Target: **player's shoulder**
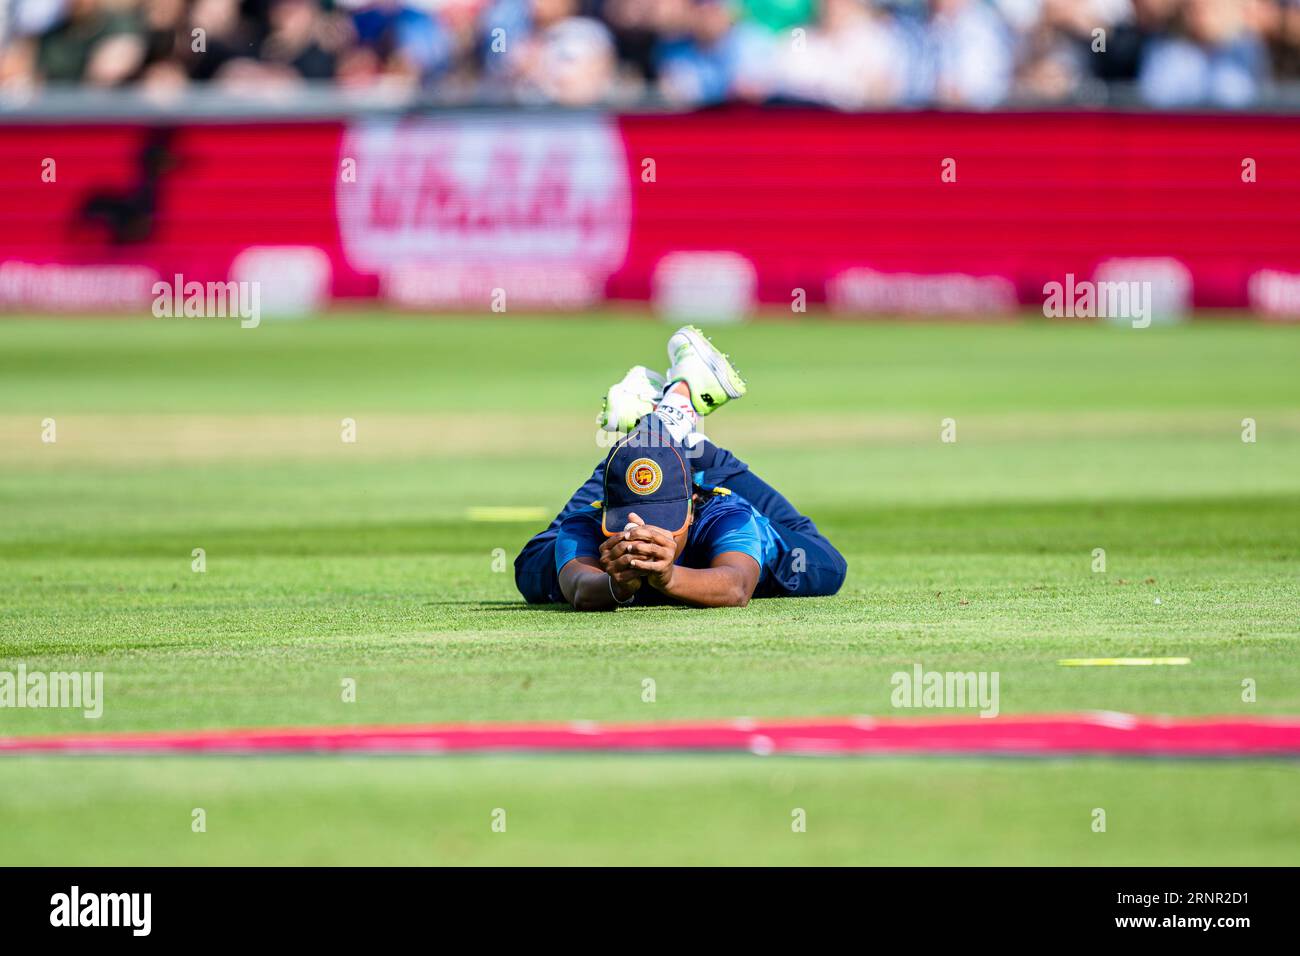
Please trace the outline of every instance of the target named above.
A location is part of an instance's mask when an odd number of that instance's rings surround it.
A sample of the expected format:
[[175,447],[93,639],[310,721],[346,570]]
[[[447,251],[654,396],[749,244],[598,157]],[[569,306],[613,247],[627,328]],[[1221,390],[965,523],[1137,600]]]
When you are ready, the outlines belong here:
[[587,532],[592,528],[599,529],[601,522],[601,510],[598,501],[590,507],[570,513],[562,518],[559,524],[559,528],[573,531]]
[[736,511],[752,512],[754,510],[752,505],[748,500],[724,487],[715,487],[706,493],[701,504],[703,510],[714,511],[721,513]]
[[755,509],[747,500],[724,489],[715,489],[713,493],[704,499],[697,512],[697,520],[702,523],[713,524],[717,523],[734,524],[739,521],[751,519],[755,513]]
[[738,496],[714,494],[702,502],[696,524],[695,543],[707,560],[726,552],[737,552],[749,555],[762,566],[763,560],[762,534],[756,513],[751,504]]
[[599,554],[599,546],[603,538],[598,509],[585,509],[565,516],[559,523],[555,537],[557,570],[569,561],[579,556],[594,557]]

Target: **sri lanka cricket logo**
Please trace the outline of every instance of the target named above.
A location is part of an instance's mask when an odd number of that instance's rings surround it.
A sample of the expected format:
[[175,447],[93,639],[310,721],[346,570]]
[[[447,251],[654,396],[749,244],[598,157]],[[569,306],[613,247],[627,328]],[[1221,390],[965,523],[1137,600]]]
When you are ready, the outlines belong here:
[[661,467],[651,459],[645,458],[635,459],[628,467],[625,476],[627,487],[638,495],[649,495],[658,489],[662,481],[663,475]]

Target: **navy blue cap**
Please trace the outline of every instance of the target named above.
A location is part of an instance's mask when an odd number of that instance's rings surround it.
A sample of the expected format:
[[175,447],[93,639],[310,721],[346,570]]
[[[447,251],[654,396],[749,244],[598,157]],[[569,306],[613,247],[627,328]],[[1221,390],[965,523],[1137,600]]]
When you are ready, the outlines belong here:
[[679,534],[685,530],[689,521],[691,497],[691,472],[686,463],[680,445],[672,439],[652,414],[647,417],[611,450],[605,463],[602,529],[607,537],[624,531],[631,514],[635,512],[645,523]]

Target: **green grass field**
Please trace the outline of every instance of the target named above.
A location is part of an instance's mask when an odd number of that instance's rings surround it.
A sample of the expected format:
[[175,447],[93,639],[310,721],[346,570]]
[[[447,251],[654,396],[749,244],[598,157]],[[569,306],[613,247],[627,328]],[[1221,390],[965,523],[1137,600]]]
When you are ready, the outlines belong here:
[[[1300,330],[1229,321],[1143,331],[1035,322],[967,326],[768,321],[715,332],[750,381],[751,395],[706,420],[707,430],[811,515],[851,561],[846,588],[834,599],[755,602],[743,610],[634,609],[598,616],[521,605],[509,562],[601,458],[593,419],[605,386],[633,363],[662,364],[667,327],[638,316],[567,319],[339,317],[242,329],[222,321],[0,321],[0,669],[104,671],[105,715],[92,723],[75,711],[0,709],[0,735],[239,726],[509,720],[623,720],[890,713],[890,675],[920,661],[927,669],[999,671],[1003,714],[1107,709],[1168,714],[1300,715]],[[0,758],[0,863],[1295,863],[1300,861],[1300,768],[1295,763],[697,758]],[[1062,668],[1060,657],[1190,656],[1183,667]],[[807,833],[791,833],[791,809],[808,810]],[[207,810],[208,833],[190,832],[194,807]],[[491,832],[493,809],[508,811],[507,832]],[[1107,833],[1090,830],[1096,807],[1107,809]],[[956,420],[956,443],[939,441],[945,418]],[[1257,442],[1242,442],[1242,419],[1256,421]],[[342,701],[343,679],[357,681],[357,701]],[[355,421],[356,442],[341,440],[343,419]],[[1094,572],[1094,548],[1106,549],[1106,571]],[[1255,681],[1257,700],[1242,701],[1244,679]]]

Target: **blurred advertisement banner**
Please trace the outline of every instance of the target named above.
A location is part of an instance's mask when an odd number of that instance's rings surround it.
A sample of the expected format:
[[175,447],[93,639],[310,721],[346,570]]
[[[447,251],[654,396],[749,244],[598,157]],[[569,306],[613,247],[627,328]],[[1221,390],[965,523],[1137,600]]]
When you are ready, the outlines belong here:
[[212,122],[163,127],[111,122],[0,125],[0,309],[12,311],[148,311],[152,277],[202,282],[239,280],[253,264],[268,301],[302,313],[334,301],[383,302],[415,310],[576,309],[612,300],[655,302],[677,315],[699,308],[738,314],[758,305],[798,311],[807,304],[845,314],[958,314],[974,318],[1045,308],[1051,288],[1115,281],[1116,263],[1128,263],[1119,279],[1150,282],[1160,314],[1195,308],[1251,309],[1282,321],[1300,315],[1299,167],[1300,127],[1287,116],[1094,112],[837,114],[806,109],[726,108],[690,114],[483,110],[350,122]]
[[404,308],[572,309],[594,306],[603,298],[605,279],[624,262],[631,227],[629,185],[621,138],[613,119],[597,114],[496,114],[453,114],[402,121],[367,122],[346,129],[340,148],[336,206],[344,256],[351,269],[380,276],[384,300]]
[[355,159],[356,179],[341,174],[335,192],[340,234],[346,259],[358,271],[380,273],[397,266],[462,264],[579,266],[607,275],[623,263],[629,236],[629,184],[621,140],[614,122],[597,114],[558,114],[531,116],[525,114],[459,115],[386,123],[365,123],[346,130],[340,148],[340,168]]

